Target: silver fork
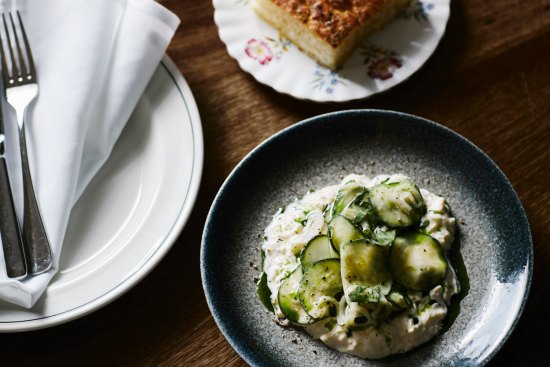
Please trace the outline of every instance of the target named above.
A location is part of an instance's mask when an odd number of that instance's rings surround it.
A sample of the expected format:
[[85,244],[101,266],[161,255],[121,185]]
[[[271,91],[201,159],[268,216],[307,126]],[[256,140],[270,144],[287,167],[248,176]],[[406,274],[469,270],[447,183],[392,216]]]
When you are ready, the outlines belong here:
[[[23,183],[24,202],[23,223],[23,238],[25,253],[28,265],[28,272],[32,275],[43,273],[51,268],[52,258],[49,243],[35,195],[28,159],[25,129],[25,119],[27,108],[36,97],[38,93],[38,87],[34,63],[29,44],[19,12],[16,11],[17,27],[11,12],[8,16],[2,14],[3,27],[0,31],[7,47],[7,52],[4,51],[4,44],[0,49],[0,54],[2,61],[2,72],[6,97],[7,101],[15,110],[18,124]],[[10,65],[8,65],[6,54],[9,54]]]

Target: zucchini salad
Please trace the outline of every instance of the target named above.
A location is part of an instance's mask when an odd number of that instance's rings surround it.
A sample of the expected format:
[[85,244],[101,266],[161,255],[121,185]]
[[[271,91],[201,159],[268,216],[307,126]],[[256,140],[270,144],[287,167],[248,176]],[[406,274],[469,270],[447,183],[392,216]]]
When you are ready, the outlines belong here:
[[258,294],[262,302],[271,310],[280,324],[303,327],[306,332],[331,348],[363,358],[377,359],[396,353],[403,353],[429,340],[440,332],[452,296],[460,292],[459,282],[447,256],[454,238],[455,221],[444,198],[418,187],[411,179],[403,175],[381,175],[370,179],[365,176],[352,174],[344,178],[340,184],[309,192],[303,197],[280,209],[266,229],[261,247],[262,259],[262,272],[258,286]]

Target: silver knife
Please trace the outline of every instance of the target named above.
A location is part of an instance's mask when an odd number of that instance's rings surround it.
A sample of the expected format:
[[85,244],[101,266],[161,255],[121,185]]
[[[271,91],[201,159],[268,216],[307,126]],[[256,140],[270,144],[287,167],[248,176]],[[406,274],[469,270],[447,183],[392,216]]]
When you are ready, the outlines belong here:
[[5,155],[5,137],[2,108],[0,103],[0,234],[4,255],[7,276],[10,278],[24,278],[27,274],[27,268],[26,261],[23,249],[23,243],[19,223],[14,204]]

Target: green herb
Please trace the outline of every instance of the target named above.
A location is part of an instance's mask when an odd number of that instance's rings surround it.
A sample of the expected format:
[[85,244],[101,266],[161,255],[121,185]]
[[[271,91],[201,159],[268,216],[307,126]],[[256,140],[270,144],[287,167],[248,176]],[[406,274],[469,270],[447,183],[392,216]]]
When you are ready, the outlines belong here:
[[358,285],[349,294],[350,301],[355,302],[379,302],[381,295],[380,291],[378,287],[367,287]]
[[296,218],[294,221],[300,224],[305,227],[306,223],[307,223],[307,219],[301,218]]
[[373,234],[373,239],[375,243],[381,246],[389,246],[394,240],[396,236],[396,231],[394,230],[385,231],[380,228],[381,227],[376,227]]
[[259,298],[262,303],[269,311],[274,312],[274,310],[273,306],[271,302],[271,291],[269,288],[267,284],[267,275],[263,271],[257,284],[257,293]]

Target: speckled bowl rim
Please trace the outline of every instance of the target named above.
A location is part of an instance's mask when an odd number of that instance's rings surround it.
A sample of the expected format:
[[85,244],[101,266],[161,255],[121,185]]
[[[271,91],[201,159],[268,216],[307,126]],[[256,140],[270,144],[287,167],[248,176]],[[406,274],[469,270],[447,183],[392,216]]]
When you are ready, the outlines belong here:
[[505,344],[515,328],[522,314],[529,295],[532,279],[534,263],[534,252],[531,232],[528,220],[522,204],[510,181],[494,161],[484,152],[469,140],[445,126],[421,117],[397,111],[374,109],[357,109],[332,112],[311,117],[296,123],[276,133],[258,145],[241,160],[228,176],[220,188],[210,208],[205,224],[201,243],[200,258],[201,279],[208,306],[218,327],[226,339],[237,353],[251,366],[264,366],[250,350],[249,346],[243,343],[239,338],[235,336],[233,331],[227,328],[221,318],[220,313],[212,303],[211,296],[214,288],[206,276],[206,269],[208,265],[205,260],[206,254],[209,250],[208,241],[210,232],[214,230],[210,224],[218,209],[226,189],[240,172],[250,161],[261,158],[264,151],[271,145],[283,139],[288,135],[306,126],[313,128],[327,120],[337,120],[341,116],[352,114],[363,117],[370,115],[379,117],[402,118],[426,124],[427,128],[438,129],[472,149],[491,165],[492,165],[504,184],[509,186],[509,190],[513,193],[514,203],[518,208],[523,221],[527,227],[529,251],[526,271],[528,272],[525,287],[525,293],[515,318],[499,343],[493,346],[493,350],[483,360],[478,361],[480,366],[487,364]]

